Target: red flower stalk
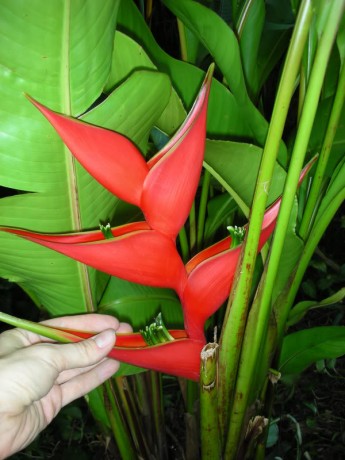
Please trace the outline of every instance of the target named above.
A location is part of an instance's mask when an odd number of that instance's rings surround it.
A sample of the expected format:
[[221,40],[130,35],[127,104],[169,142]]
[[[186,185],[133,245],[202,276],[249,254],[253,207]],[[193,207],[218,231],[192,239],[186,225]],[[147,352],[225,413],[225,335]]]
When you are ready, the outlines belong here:
[[[33,102],[52,124],[73,154],[88,171],[104,186],[119,197],[141,208],[146,220],[110,229],[114,238],[106,239],[101,231],[95,231],[63,235],[45,235],[22,230],[7,228],[1,229],[43,245],[99,270],[130,281],[153,286],[174,288],[179,296],[184,314],[185,331],[172,334],[174,341],[152,346],[145,346],[137,335],[132,334],[119,338],[110,356],[135,365],[197,380],[199,375],[200,352],[205,343],[204,330],[205,321],[219,308],[229,295],[232,282],[242,245],[230,250],[231,236],[197,254],[185,267],[176,248],[175,240],[189,213],[199,181],[205,144],[207,103],[212,74],[209,70],[195,103],[185,122],[175,135],[161,151],[147,163],[138,150],[130,141],[120,134],[87,124],[51,111],[37,102]],[[265,214],[260,241],[259,251],[273,231],[280,204],[279,199]],[[301,178],[307,173],[304,169]]]

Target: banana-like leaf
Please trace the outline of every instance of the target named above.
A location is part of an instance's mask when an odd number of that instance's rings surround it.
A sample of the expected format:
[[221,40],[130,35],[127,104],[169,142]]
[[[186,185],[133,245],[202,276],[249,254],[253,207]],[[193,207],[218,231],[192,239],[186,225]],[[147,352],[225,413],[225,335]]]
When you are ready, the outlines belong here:
[[130,323],[134,331],[138,331],[150,323],[161,312],[165,324],[169,325],[169,328],[183,328],[183,316],[181,304],[175,292],[169,289],[155,288],[134,283],[129,282],[115,277],[111,277],[109,284],[98,306],[98,313],[110,314]]
[[290,312],[288,317],[287,326],[290,327],[297,323],[307,314],[309,310],[320,308],[329,307],[340,302],[344,299],[345,295],[345,287],[343,287],[333,295],[327,298],[320,301],[314,301],[310,300],[302,301],[295,305]]
[[280,358],[279,367],[279,371],[286,375],[299,373],[315,362],[321,359],[337,358],[345,354],[345,326],[325,326],[307,329],[296,332],[285,337]]
[[[120,5],[118,17],[118,24],[121,29],[133,38],[136,42],[141,44],[159,70],[163,72],[167,72],[171,78],[174,86],[188,110],[192,105],[196,94],[204,77],[204,72],[188,63],[173,58],[163,51],[158,45],[138,9],[132,0],[128,0]],[[241,138],[252,139],[257,142],[249,125],[248,120],[243,114],[242,108],[233,95],[226,87],[214,79],[212,85],[209,102],[208,109],[207,131],[210,136],[235,136]]]
[[[207,140],[204,166],[210,172],[234,198],[246,216],[248,216],[250,207],[252,202],[256,179],[258,172],[262,154],[262,149],[254,145],[250,144],[227,141],[223,141]],[[270,205],[282,192],[286,174],[283,168],[276,163],[273,179],[269,192],[268,201]]]
[[[120,82],[126,79],[137,69],[149,69],[156,70],[158,69],[143,49],[141,45],[128,36],[119,31],[115,32],[115,42],[112,59],[113,64],[111,71],[105,90],[107,91],[112,88],[117,86]],[[183,122],[187,114],[181,100],[177,94],[174,88],[172,88],[169,101],[165,109],[162,114],[156,122],[157,127],[169,135],[173,135],[178,128]]]
[[232,30],[216,13],[197,2],[189,0],[163,0],[168,7],[199,39],[209,51],[223,75],[240,108],[241,116],[246,120],[258,143],[262,146],[266,137],[268,126],[267,122],[253,104],[248,95],[242,64],[239,45],[237,38]]
[[[108,221],[118,200],[103,189],[74,159],[51,127],[23,95],[27,93],[58,111],[74,115],[82,114],[92,105],[96,106],[82,117],[85,121],[119,131],[131,138],[142,148],[146,148],[148,133],[166,105],[170,94],[170,84],[167,76],[153,72],[134,74],[101,103],[97,101],[108,79],[111,66],[113,41],[118,0],[99,2],[85,1],[82,6],[76,2],[41,2],[30,0],[24,3],[8,1],[1,2],[0,9],[2,20],[0,86],[2,102],[1,108],[3,137],[0,154],[0,185],[21,191],[0,200],[0,225],[20,227],[43,232],[65,232],[97,227],[100,221]],[[43,306],[54,315],[94,310],[105,285],[106,277],[71,260],[32,244],[1,233],[0,238],[0,276],[19,283],[39,306]]]

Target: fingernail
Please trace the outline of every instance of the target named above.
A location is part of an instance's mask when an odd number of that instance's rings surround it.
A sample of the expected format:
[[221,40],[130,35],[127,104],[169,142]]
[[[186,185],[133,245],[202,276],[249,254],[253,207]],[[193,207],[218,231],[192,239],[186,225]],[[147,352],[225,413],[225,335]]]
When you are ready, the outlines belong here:
[[96,343],[99,348],[104,348],[110,344],[110,343],[114,343],[115,339],[115,331],[111,330],[106,330],[108,331],[103,331],[103,332],[93,337]]

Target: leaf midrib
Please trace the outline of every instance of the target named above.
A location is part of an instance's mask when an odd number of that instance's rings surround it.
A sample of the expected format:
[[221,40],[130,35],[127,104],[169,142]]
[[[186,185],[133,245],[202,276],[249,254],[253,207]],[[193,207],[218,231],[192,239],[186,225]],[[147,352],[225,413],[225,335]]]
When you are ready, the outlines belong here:
[[[69,115],[73,115],[71,109],[71,68],[70,57],[71,35],[71,0],[65,0],[64,5],[62,34],[61,55],[61,107],[62,113]],[[66,169],[66,177],[71,214],[71,229],[76,232],[82,231],[82,225],[78,193],[78,188],[76,166],[76,160],[65,145],[63,144]],[[85,306],[88,311],[95,311],[95,307],[92,295],[89,273],[87,266],[77,263],[78,267],[78,272]]]

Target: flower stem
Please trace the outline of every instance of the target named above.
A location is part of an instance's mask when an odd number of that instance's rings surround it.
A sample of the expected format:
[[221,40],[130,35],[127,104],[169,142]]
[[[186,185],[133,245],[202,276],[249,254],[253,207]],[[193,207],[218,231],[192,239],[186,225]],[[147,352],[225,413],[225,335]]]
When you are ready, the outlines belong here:
[[73,334],[45,325],[41,323],[37,323],[23,319],[18,318],[0,311],[0,321],[13,326],[17,328],[20,328],[36,334],[50,339],[57,342],[63,343],[67,343],[78,342],[84,340]]
[[211,176],[210,172],[208,170],[204,170],[204,176],[202,186],[200,201],[198,216],[197,233],[197,250],[200,251],[203,242],[204,232],[205,219],[207,206],[207,202],[209,191]]
[[130,460],[136,457],[136,453],[133,447],[131,437],[125,424],[125,422],[119,410],[118,406],[118,402],[115,396],[115,392],[110,380],[109,380],[104,383],[105,391],[105,397],[106,401],[104,403],[108,417],[108,418],[113,434],[115,440],[121,456],[122,460]]
[[182,259],[184,262],[185,264],[189,259],[189,246],[188,242],[187,233],[185,227],[182,227],[178,235],[179,236],[179,240],[181,252]]
[[322,147],[319,157],[315,174],[312,185],[299,230],[299,234],[303,240],[306,238],[311,225],[313,216],[315,213],[315,208],[319,198],[321,188],[331,149],[338,125],[345,99],[345,65],[343,62],[340,74],[338,85],[333,104],[332,109]]
[[[312,15],[312,9],[311,0],[304,0],[301,5],[285,63],[277,95],[272,117],[264,149],[255,191],[249,226],[243,251],[240,259],[234,284],[227,308],[220,344],[220,384],[219,405],[222,431],[226,432],[228,424],[226,411],[229,409],[236,378],[238,364],[247,315],[250,292],[261,228],[268,196],[268,189],[271,182],[274,167],[279,148],[289,106],[295,87],[295,81],[298,73]],[[228,448],[227,453],[229,459],[234,458],[234,438],[231,432],[231,441]],[[238,425],[235,436],[238,438]]]
[[200,414],[201,436],[201,451],[203,460],[213,459],[216,460],[221,458],[221,448],[219,432],[217,400],[217,388],[218,384],[217,380],[218,358],[218,343],[208,343],[201,352],[200,392]]

